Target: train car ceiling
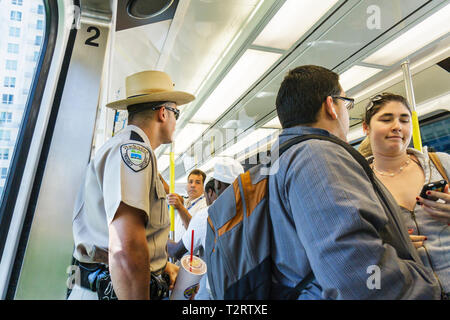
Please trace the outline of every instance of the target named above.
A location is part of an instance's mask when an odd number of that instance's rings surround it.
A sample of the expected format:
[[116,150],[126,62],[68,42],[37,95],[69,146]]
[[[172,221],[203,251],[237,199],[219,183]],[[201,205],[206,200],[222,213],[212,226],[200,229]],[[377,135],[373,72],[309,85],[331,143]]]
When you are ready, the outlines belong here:
[[[342,84],[348,95],[356,98],[356,106],[351,114],[352,131],[349,139],[361,138],[361,115],[368,98],[380,90],[390,90],[404,95],[401,64],[405,59],[409,59],[414,80],[427,85],[427,78],[443,80],[436,86],[416,90],[416,101],[419,107],[427,101],[429,107],[432,100],[442,102],[449,86],[448,74],[433,65],[449,56],[449,27],[450,7],[446,1],[381,1],[375,5],[370,1],[241,1],[237,2],[191,1],[179,17],[177,11],[169,27],[168,37],[176,40],[167,52],[167,39],[161,50],[154,51],[158,57],[153,66],[174,75],[174,82],[180,89],[195,93],[197,99],[183,109],[177,128],[175,143],[175,175],[178,182],[185,180],[187,173],[195,167],[211,170],[215,156],[230,155],[244,160],[245,150],[252,149],[247,155],[255,152],[256,148],[268,149],[279,131],[275,110],[275,98],[280,83],[288,70],[303,64],[318,64],[332,69],[341,75]],[[160,169],[165,179],[169,178],[169,159],[170,145],[165,145],[156,150]],[[136,58],[124,68],[129,73],[138,71]],[[262,140],[260,144],[255,144],[254,138]],[[426,109],[419,108],[419,116]],[[124,78],[123,72],[121,77],[116,77],[117,81]],[[175,35],[173,23],[178,27]],[[153,67],[147,63],[146,68]]]

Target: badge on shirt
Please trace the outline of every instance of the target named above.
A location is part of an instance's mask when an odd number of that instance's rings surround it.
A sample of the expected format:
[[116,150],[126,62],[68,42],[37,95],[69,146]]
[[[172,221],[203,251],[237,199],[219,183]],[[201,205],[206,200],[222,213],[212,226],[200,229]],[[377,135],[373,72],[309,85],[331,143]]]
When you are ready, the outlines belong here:
[[134,171],[137,172],[142,170],[146,168],[150,162],[150,151],[145,147],[141,145],[137,144],[125,144],[121,146],[121,152],[122,158],[126,165]]

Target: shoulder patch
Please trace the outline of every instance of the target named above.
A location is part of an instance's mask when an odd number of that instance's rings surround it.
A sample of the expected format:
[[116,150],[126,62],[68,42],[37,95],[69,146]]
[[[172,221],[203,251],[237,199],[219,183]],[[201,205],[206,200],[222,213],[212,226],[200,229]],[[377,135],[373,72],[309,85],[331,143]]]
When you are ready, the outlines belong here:
[[121,145],[120,150],[122,158],[126,165],[131,169],[136,172],[140,171],[146,168],[150,162],[150,151],[144,146],[137,144],[130,143]]

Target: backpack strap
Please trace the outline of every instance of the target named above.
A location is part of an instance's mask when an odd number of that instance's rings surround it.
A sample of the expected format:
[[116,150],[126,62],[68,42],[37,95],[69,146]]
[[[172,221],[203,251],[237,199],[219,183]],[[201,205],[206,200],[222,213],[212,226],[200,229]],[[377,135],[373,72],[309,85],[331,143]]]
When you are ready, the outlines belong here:
[[[335,137],[331,136],[327,136],[315,134],[309,134],[307,135],[298,136],[287,141],[280,145],[278,154],[278,158],[279,157],[292,146],[301,142],[312,139],[331,141],[341,146],[349,152],[353,157],[362,167],[366,173],[373,184],[375,183],[374,178],[373,172],[368,163],[366,159],[355,149],[347,143]],[[272,162],[277,159],[272,159],[271,158]]]
[[312,271],[306,276],[306,277],[301,280],[299,284],[295,287],[295,289],[298,293],[299,296],[306,287],[309,284],[316,279]]
[[432,152],[429,152],[428,154],[430,159],[433,163],[436,168],[443,178],[448,182],[449,182],[449,179],[439,158],[436,153]]

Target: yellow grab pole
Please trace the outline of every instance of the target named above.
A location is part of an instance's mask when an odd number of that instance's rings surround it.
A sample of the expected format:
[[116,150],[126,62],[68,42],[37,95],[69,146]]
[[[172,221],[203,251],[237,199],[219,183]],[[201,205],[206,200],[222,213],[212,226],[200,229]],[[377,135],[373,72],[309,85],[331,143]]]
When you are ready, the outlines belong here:
[[407,60],[401,64],[402,68],[404,79],[407,98],[411,106],[412,110],[412,118],[413,136],[413,140],[414,148],[418,150],[418,151],[422,151],[422,145],[418,115],[416,110],[416,106],[414,93],[412,79],[409,64],[409,60]]
[[417,112],[414,109],[412,112],[412,116],[413,134],[413,138],[414,148],[420,151],[422,151],[422,144],[420,130]]
[[[173,141],[171,145],[170,158],[170,182],[169,189],[170,193],[174,193],[175,191],[175,175],[174,154],[174,143]],[[173,240],[175,239],[174,235],[175,229],[175,211],[173,206],[171,204],[170,209],[170,239]]]

